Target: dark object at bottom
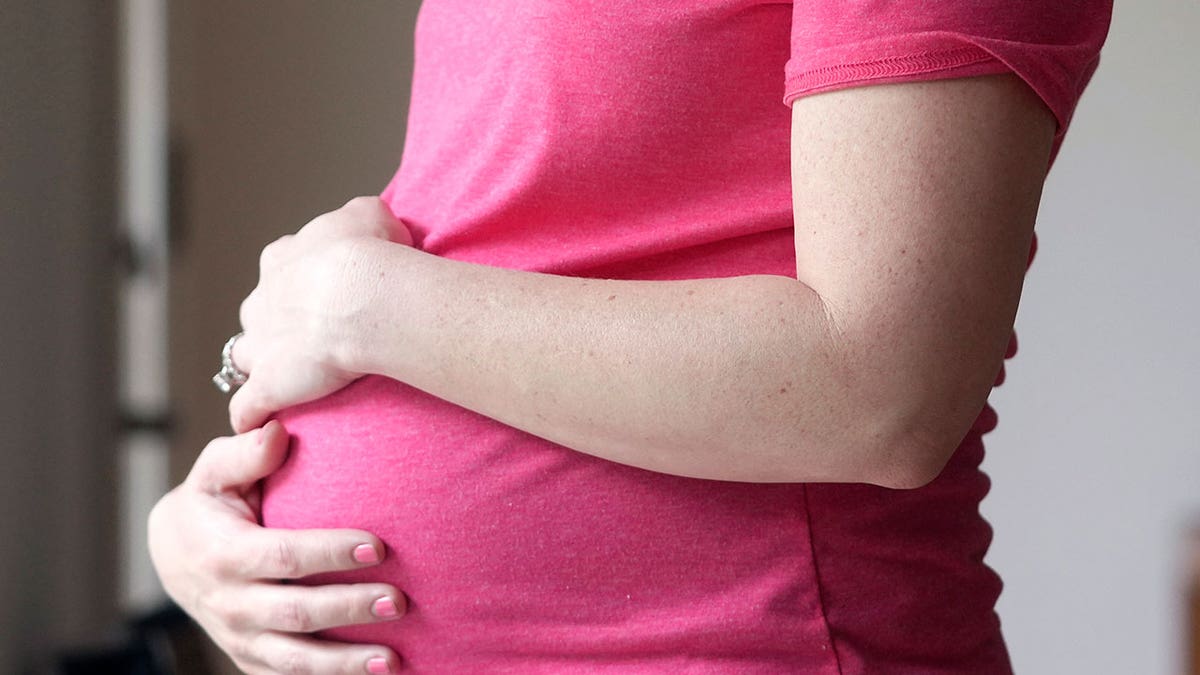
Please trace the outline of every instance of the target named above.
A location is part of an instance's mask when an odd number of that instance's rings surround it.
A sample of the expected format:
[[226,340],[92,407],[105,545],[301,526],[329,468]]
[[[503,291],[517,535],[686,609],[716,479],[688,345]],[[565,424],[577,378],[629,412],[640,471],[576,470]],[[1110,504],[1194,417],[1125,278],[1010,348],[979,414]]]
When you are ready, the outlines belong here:
[[127,641],[108,648],[77,650],[62,653],[58,657],[55,670],[58,675],[211,675],[214,671],[206,654],[207,638],[185,613],[172,603],[153,612],[131,619],[127,625]]

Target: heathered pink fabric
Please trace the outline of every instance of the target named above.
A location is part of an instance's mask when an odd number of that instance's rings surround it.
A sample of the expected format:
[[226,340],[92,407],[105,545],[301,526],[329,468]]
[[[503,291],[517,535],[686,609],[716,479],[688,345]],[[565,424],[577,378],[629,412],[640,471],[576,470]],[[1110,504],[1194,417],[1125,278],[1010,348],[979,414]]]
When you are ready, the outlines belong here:
[[[329,398],[280,414],[295,441],[288,464],[267,483],[263,522],[277,527],[357,527],[379,533],[390,549],[382,567],[313,581],[389,580],[411,597],[410,615],[395,623],[330,631],[331,638],[391,644],[414,671],[450,673],[933,673],[1004,673],[1010,670],[994,607],[1001,581],[982,563],[991,535],[977,508],[988,489],[980,436],[996,423],[988,407],[938,479],[925,488],[900,492],[866,485],[756,485],[677,478],[610,463],[531,436],[397,382],[369,376]],[[1110,8],[1104,1],[844,2],[671,1],[425,0],[418,22],[412,104],[402,165],[383,195],[396,213],[412,226],[417,246],[440,256],[490,265],[579,276],[664,279],[795,273],[789,171],[789,101],[805,94],[863,84],[1016,72],[1039,93],[1065,129],[1105,36]]]

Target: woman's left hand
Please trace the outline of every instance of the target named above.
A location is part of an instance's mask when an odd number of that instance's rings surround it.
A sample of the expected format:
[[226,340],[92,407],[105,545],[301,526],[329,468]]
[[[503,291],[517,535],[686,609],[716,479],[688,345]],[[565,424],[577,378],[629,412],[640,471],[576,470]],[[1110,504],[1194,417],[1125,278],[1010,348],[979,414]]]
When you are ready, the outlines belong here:
[[407,227],[394,217],[387,205],[376,197],[357,197],[336,211],[320,215],[294,235],[287,235],[266,246],[261,254],[259,283],[242,304],[240,313],[243,335],[235,343],[231,360],[250,376],[230,401],[230,423],[237,434],[261,426],[273,412],[328,395],[363,375],[350,367],[357,339],[370,319],[369,293],[361,292],[369,281],[363,278],[371,266],[364,260],[381,240],[403,245],[413,244]]

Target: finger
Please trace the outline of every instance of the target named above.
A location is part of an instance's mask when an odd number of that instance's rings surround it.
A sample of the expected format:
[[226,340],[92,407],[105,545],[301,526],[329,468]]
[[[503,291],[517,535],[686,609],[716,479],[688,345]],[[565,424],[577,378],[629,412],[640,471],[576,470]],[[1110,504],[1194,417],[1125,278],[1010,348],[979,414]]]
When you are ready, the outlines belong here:
[[[257,337],[257,333],[243,332],[234,343],[231,353],[231,360],[235,368],[247,374],[251,373],[254,369],[256,357],[260,352],[260,347]],[[246,324],[243,319],[243,327]]]
[[390,237],[391,241],[407,246],[414,246],[414,241],[411,232],[410,226],[403,220],[397,218],[397,224],[390,230],[391,234]]
[[385,551],[383,543],[376,537],[363,531],[344,529],[320,529],[296,530],[265,528],[248,528],[243,536],[229,540],[223,567],[231,575],[245,579],[296,579],[322,573],[354,570],[375,565],[383,559]]
[[253,584],[239,591],[235,600],[237,607],[227,608],[232,616],[230,622],[234,626],[294,633],[308,633],[344,626],[392,621],[401,617],[406,609],[406,598],[393,587],[385,584],[335,584],[311,587],[275,584]]
[[231,426],[236,433],[243,433],[263,425],[272,413],[279,409],[273,391],[267,383],[272,381],[270,361],[262,361],[256,364],[257,368],[248,379],[231,397],[229,408]]
[[237,647],[233,655],[240,661],[247,662],[261,668],[258,672],[267,673],[305,673],[337,675],[356,675],[369,674],[378,675],[399,672],[400,658],[391,650],[383,646],[345,644],[304,636],[266,632]]
[[307,236],[328,237],[344,237],[365,236],[387,240],[391,240],[402,228],[386,203],[375,196],[360,196],[352,199],[337,210],[323,214],[315,218],[303,227],[298,234]]
[[275,420],[258,430],[232,437],[217,438],[210,442],[197,459],[188,479],[205,491],[214,493],[232,489],[240,491],[276,471],[283,463],[287,454],[289,437],[282,425]]
[[256,287],[242,302],[239,307],[239,320],[244,333],[250,330],[258,323],[257,319],[261,311],[261,300],[262,292]]
[[285,252],[294,235],[286,234],[265,245],[259,256],[260,268],[260,273],[264,270],[271,268],[280,263],[285,257]]
[[372,195],[355,197],[346,203],[341,210],[353,217],[352,222],[360,223],[362,228],[361,233],[389,239],[398,221],[387,203],[378,197]]

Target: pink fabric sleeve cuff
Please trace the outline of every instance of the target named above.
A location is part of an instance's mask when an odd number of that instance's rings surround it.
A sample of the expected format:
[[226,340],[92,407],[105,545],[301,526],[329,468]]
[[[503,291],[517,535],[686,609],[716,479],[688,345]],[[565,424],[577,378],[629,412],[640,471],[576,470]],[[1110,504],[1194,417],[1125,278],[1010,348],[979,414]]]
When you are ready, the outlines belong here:
[[801,96],[871,84],[933,80],[1011,73],[1021,77],[1039,96],[1055,116],[1058,126],[1055,142],[1056,150],[1070,122],[1076,103],[1098,65],[1098,56],[1090,45],[1085,49],[1079,46],[1041,45],[987,38],[951,32],[919,32],[860,42],[832,45],[807,54],[802,63],[794,57],[787,65],[784,102],[789,105]]

